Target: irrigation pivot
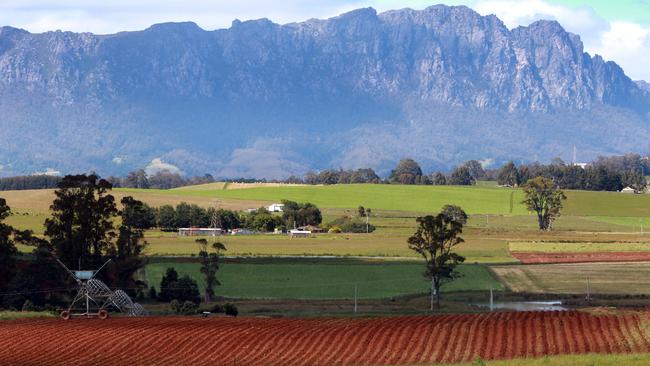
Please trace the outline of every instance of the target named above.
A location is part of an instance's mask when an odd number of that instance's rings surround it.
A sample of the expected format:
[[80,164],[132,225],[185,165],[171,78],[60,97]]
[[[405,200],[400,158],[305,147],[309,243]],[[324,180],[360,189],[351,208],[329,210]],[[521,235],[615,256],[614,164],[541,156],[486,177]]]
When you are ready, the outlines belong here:
[[[111,261],[110,259],[106,262],[97,270],[84,270],[72,271],[62,262],[57,258],[54,259],[74,278],[78,285],[77,293],[68,308],[60,313],[62,319],[68,320],[72,317],[97,317],[100,319],[105,319],[109,316],[108,309],[111,307],[130,316],[146,316],[147,312],[140,304],[133,302],[131,298],[122,290],[113,291],[104,283],[94,277]],[[74,312],[75,309],[82,309],[83,312]]]

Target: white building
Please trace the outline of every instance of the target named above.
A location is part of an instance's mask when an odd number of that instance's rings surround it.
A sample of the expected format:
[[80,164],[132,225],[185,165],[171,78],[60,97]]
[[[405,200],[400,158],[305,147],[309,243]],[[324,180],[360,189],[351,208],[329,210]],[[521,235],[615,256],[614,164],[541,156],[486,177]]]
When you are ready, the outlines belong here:
[[295,230],[290,230],[288,233],[289,237],[293,238],[296,237],[310,237],[312,234],[312,232],[307,230],[301,230],[293,229]]
[[636,192],[633,188],[629,187],[626,187],[624,188],[619,192],[624,193],[636,193]]
[[178,236],[219,236],[223,234],[223,230],[219,228],[178,228]]
[[279,203],[275,203],[267,207],[267,210],[270,212],[283,212],[284,206],[284,204]]

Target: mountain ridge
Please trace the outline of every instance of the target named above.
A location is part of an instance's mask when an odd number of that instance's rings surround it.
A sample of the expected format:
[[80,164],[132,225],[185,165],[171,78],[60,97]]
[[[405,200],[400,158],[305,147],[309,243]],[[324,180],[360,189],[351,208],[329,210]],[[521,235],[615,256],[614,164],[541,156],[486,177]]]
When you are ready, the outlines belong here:
[[[403,9],[378,13],[372,8],[358,9],[333,18],[278,25],[267,19],[233,22],[230,28],[207,31],[192,22],[155,24],[144,30],[102,35],[56,31],[36,34],[10,27],[0,27],[0,113],[4,139],[0,135],[0,174],[25,173],[52,168],[65,171],[78,169],[120,174],[160,157],[188,172],[275,178],[321,168],[370,166],[382,171],[405,155],[421,159],[426,167],[447,168],[465,157],[492,160],[547,158],[567,153],[559,146],[577,144],[587,160],[598,154],[648,150],[643,140],[649,136],[650,87],[631,80],[617,64],[586,53],[579,36],[568,32],[556,21],[537,21],[528,26],[509,29],[494,15],[483,16],[466,7],[433,6],[422,10]],[[505,119],[514,135],[492,140],[504,148],[480,147],[486,133],[497,134]],[[417,132],[436,144],[437,148],[402,146],[401,140]],[[382,146],[364,150],[352,147],[371,142]],[[585,130],[586,121],[596,118],[602,123]],[[543,121],[555,118],[566,120],[559,127]],[[567,140],[572,128],[582,135]],[[619,135],[633,131],[635,136],[626,140]],[[435,110],[437,119],[420,111]],[[32,136],[21,136],[21,130],[33,132]],[[523,139],[531,144],[528,148],[519,145]],[[457,135],[443,130],[458,128]]]

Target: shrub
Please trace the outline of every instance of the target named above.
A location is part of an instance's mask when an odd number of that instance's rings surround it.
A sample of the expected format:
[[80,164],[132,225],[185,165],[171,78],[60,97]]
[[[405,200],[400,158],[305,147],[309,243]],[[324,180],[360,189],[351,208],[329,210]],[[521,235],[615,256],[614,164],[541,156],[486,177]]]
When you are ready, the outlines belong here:
[[173,312],[178,313],[180,312],[181,305],[179,301],[175,299],[171,301],[169,305],[170,308]]
[[191,301],[185,301],[182,305],[179,310],[179,314],[180,313],[184,315],[193,315],[197,313],[198,309],[198,305],[195,303]]
[[26,300],[23,305],[21,310],[24,312],[38,311],[38,309],[30,300]]
[[342,231],[341,227],[337,226],[333,226],[327,231],[330,233],[341,233]]
[[212,313],[224,313],[225,311],[223,306],[219,304],[216,304],[212,306],[209,311]]
[[224,310],[226,315],[231,315],[229,316],[237,317],[238,313],[238,309],[237,308],[234,304],[230,303],[226,303],[224,306]]

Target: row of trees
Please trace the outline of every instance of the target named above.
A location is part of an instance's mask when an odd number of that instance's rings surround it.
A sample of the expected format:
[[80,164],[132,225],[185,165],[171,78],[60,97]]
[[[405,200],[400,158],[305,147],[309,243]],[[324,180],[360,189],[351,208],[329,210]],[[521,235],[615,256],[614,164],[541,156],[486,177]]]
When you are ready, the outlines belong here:
[[61,177],[48,175],[31,175],[29,176],[20,176],[0,178],[0,191],[9,190],[18,190],[41,189],[47,189],[56,188],[59,183],[62,179]]
[[176,230],[183,227],[213,227],[228,230],[239,228],[244,228],[256,231],[269,232],[279,229],[284,229],[310,225],[319,225],[322,221],[322,215],[320,209],[311,203],[299,203],[283,199],[284,209],[282,215],[276,215],[269,212],[265,207],[248,213],[244,213],[226,209],[210,208],[206,209],[194,204],[181,203],[175,207],[170,205],[165,205],[155,209],[149,208],[152,221],[148,223],[152,227],[157,226],[164,230]]
[[601,191],[619,191],[625,187],[631,187],[638,192],[642,192],[646,190],[647,181],[642,170],[633,170],[617,171],[609,165],[597,163],[583,167],[575,165],[567,165],[560,161],[547,165],[535,164],[516,166],[511,161],[498,170],[497,177],[497,182],[501,185],[516,186],[525,184],[534,177],[544,177],[551,180],[562,189],[575,189]]
[[185,179],[182,175],[165,170],[159,171],[151,175],[147,174],[142,168],[129,173],[126,177],[122,178],[113,176],[106,179],[116,188],[163,189],[170,189],[185,186],[212,183],[216,181],[211,174],[206,174],[202,176],[196,176]]

